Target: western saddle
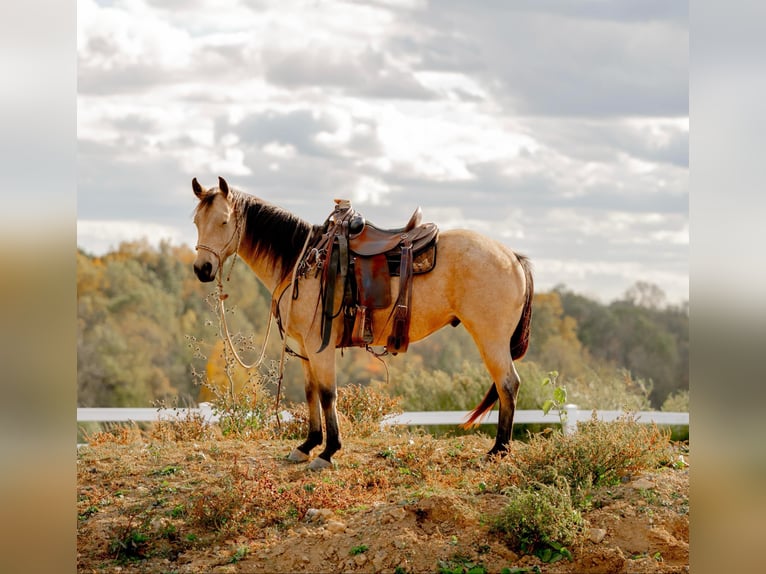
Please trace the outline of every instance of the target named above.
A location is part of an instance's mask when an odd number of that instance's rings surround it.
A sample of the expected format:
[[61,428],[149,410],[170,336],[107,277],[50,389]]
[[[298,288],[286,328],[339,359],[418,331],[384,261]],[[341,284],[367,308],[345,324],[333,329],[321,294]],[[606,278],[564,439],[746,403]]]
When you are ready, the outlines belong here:
[[[334,209],[321,228],[322,233],[307,252],[299,265],[299,274],[306,276],[312,271],[321,278],[322,338],[321,351],[328,345],[334,319],[342,314],[344,321],[343,334],[338,348],[357,346],[369,348],[382,327],[372,325],[372,310],[389,308],[393,302],[391,277],[399,275],[399,289],[387,323],[392,323],[385,350],[393,354],[406,351],[409,343],[409,332],[413,275],[430,271],[435,265],[438,228],[434,223],[421,223],[422,212],[419,206],[404,227],[393,229],[382,229],[368,221],[352,207],[349,200],[336,199]],[[343,285],[343,294],[339,309],[334,308],[336,285]]]

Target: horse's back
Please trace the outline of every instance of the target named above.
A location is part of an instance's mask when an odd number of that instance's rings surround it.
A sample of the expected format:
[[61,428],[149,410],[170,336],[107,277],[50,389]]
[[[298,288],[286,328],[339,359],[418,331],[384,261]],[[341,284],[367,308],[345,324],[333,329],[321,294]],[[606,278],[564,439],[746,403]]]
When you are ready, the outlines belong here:
[[525,273],[521,260],[510,248],[495,240],[474,231],[462,229],[454,229],[441,232],[437,249],[436,264],[432,271],[415,277],[413,287],[411,341],[423,338],[435,330],[458,319],[469,327],[492,321],[504,332],[512,330],[516,325],[525,301],[526,285]]

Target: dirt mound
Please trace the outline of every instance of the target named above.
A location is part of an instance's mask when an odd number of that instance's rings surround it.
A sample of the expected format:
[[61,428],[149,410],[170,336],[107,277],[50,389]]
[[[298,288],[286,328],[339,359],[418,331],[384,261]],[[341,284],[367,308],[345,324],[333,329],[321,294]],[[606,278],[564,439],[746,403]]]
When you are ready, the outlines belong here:
[[283,461],[292,444],[280,441],[259,444],[228,440],[193,443],[160,443],[143,439],[87,446],[78,455],[78,571],[164,572],[277,573],[300,572],[538,572],[616,573],[623,572],[660,573],[688,572],[688,469],[666,467],[627,478],[620,484],[591,491],[582,539],[571,548],[572,559],[548,563],[509,547],[507,539],[492,526],[509,500],[496,485],[500,468],[480,458],[492,443],[488,438],[475,436],[447,439],[387,437],[374,439],[348,439],[334,469],[318,473]]

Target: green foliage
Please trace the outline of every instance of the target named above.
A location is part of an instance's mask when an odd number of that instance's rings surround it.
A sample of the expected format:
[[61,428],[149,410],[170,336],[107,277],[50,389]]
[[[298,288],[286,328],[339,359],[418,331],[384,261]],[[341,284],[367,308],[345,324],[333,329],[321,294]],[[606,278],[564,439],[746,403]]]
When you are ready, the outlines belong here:
[[[100,258],[77,251],[78,361],[78,406],[148,406],[164,399],[191,406],[198,399],[199,376],[218,352],[214,347],[220,338],[213,285],[199,283],[190,268],[196,254],[189,248],[164,242],[156,249],[144,241],[127,242]],[[622,300],[605,305],[560,288],[535,295],[529,353],[516,365],[522,380],[517,409],[538,408],[547,397],[537,384],[550,370],[559,372],[558,382],[566,387],[568,400],[583,408],[624,408],[637,410],[663,404],[668,397],[681,397],[688,388],[688,308],[661,307],[663,295],[651,284],[636,284]],[[402,398],[403,410],[470,410],[482,399],[491,382],[469,333],[461,326],[446,328],[412,345],[407,353],[386,359],[390,367],[386,393]],[[270,295],[247,266],[240,261],[232,267],[227,262],[227,320],[235,343],[249,361],[260,349],[269,316]],[[385,365],[359,349],[338,356],[338,386],[355,385],[365,387],[374,381],[386,380]],[[283,398],[288,401],[304,401],[303,374],[299,361],[287,361],[283,383]],[[278,359],[282,342],[273,335],[267,346],[267,359]]]
[[136,515],[132,512],[128,517],[127,521],[121,523],[114,527],[112,536],[109,542],[109,552],[114,559],[121,562],[143,558],[148,551],[150,544],[150,539],[147,524],[143,523],[139,525],[136,524]]
[[563,558],[571,558],[571,554],[565,547],[574,543],[582,533],[583,520],[578,510],[574,508],[570,493],[564,481],[554,485],[533,482],[521,487],[513,485],[503,491],[510,500],[496,523],[497,530],[505,534],[510,545],[527,553],[534,553],[545,562],[553,562]]
[[668,396],[662,405],[661,410],[668,412],[689,412],[689,390],[679,390]]
[[234,564],[238,562],[244,558],[248,553],[248,548],[245,546],[238,546],[229,561],[230,564]]
[[558,372],[552,371],[542,382],[542,386],[551,386],[552,397],[548,399],[543,403],[542,408],[543,412],[547,415],[553,407],[558,411],[559,418],[562,424],[565,424],[567,420],[567,413],[564,407],[567,401],[567,394],[566,387],[557,383]]
[[392,370],[389,383],[385,390],[392,395],[402,397],[402,409],[407,410],[466,410],[472,408],[480,401],[492,382],[482,363],[471,363],[464,361],[457,372],[449,373],[439,370],[431,371],[412,364],[406,365],[403,370]]
[[479,563],[475,563],[471,561],[466,557],[459,555],[455,555],[449,560],[442,560],[438,562],[437,567],[438,574],[487,574],[487,571],[483,564]]
[[625,415],[616,421],[610,422],[599,420],[594,416],[590,421],[578,424],[578,431],[570,436],[556,430],[548,436],[540,434],[531,436],[528,443],[518,446],[513,461],[502,461],[501,466],[508,466],[508,476],[520,476],[528,482],[560,485],[560,480],[564,479],[577,503],[587,503],[586,493],[591,487],[617,484],[621,477],[646,469],[654,468],[671,460],[670,435],[653,425],[638,424],[634,416]]
[[651,381],[651,402],[654,407],[659,407],[669,395],[679,390],[689,389],[689,324],[688,303],[679,307],[661,306],[665,295],[655,286],[640,281],[626,292],[625,297],[606,306],[560,287],[553,289],[561,298],[563,312],[576,321],[578,338],[594,359],[627,370],[636,379]]
[[361,544],[353,547],[350,549],[349,553],[351,556],[355,556],[363,553],[368,551],[369,550],[369,546],[365,544]]

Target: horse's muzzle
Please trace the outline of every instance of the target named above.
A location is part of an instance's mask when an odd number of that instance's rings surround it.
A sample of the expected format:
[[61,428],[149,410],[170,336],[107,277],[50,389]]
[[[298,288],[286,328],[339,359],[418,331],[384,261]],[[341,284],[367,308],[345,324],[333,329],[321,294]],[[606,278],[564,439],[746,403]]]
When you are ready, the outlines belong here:
[[200,265],[195,264],[193,267],[195,273],[198,279],[202,282],[208,282],[213,281],[215,277],[215,273],[213,271],[213,267],[211,262],[205,262]]

